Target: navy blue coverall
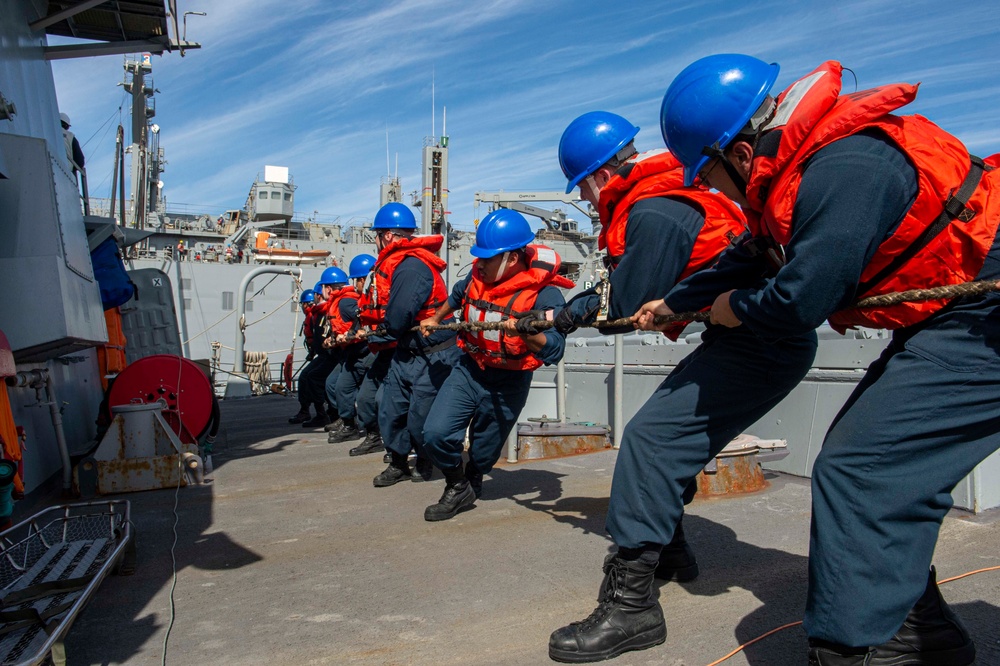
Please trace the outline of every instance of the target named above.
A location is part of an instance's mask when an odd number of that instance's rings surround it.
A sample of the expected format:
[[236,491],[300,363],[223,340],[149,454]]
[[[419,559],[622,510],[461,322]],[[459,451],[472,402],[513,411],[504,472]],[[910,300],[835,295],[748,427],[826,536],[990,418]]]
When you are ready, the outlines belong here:
[[[481,369],[467,352],[463,354],[438,393],[424,427],[424,442],[428,456],[439,469],[451,469],[461,465],[466,432],[471,422],[469,458],[475,469],[482,473],[489,473],[499,458],[503,445],[527,400],[533,371],[490,368]],[[566,336],[551,328],[544,331],[546,341],[543,347],[532,355],[547,364],[556,364],[562,358]],[[565,303],[562,292],[554,286],[547,286],[538,292],[533,310],[551,310],[561,308]],[[456,312],[462,309],[471,274],[454,286],[447,304]]]
[[[692,498],[696,474],[729,442],[782,400],[808,372],[816,352],[816,335],[810,331],[767,344],[746,331],[709,325],[698,348],[681,361],[625,426],[614,473],[606,525],[614,542],[622,549],[658,550],[671,541],[677,524],[683,514],[685,500]],[[704,214],[682,200],[660,197],[637,201],[629,215],[623,259],[610,275],[609,319],[629,316],[676,284],[688,261],[694,242],[704,223]],[[597,296],[584,293],[572,300],[568,306],[581,324],[594,320],[584,315],[595,307]],[[759,265],[755,273],[744,275],[742,285],[756,285],[765,277]]]
[[363,381],[357,391],[356,404],[358,419],[366,431],[379,431],[378,416],[378,408],[383,392],[383,387],[395,350],[390,348],[375,352],[371,352],[366,359],[366,368]]
[[434,279],[433,271],[417,257],[406,257],[395,268],[385,312],[385,328],[398,342],[383,388],[383,394],[379,406],[379,427],[388,451],[404,456],[413,448],[421,458],[423,454],[423,427],[435,396],[460,356],[460,351],[455,344],[455,332],[445,330],[436,331],[427,337],[410,329],[419,324],[418,316],[432,296]]
[[[337,366],[338,359],[334,350],[323,348],[322,343],[330,331],[326,316],[321,314],[316,317],[313,323],[312,344],[309,353],[312,357],[300,373],[298,383],[299,400],[303,409],[307,411],[308,405],[314,404],[317,416],[323,412],[326,398],[325,387],[325,381]],[[330,403],[330,412],[336,412],[335,403]]]
[[[369,352],[366,343],[356,342],[348,345],[338,347],[340,359],[336,373],[331,373],[325,385],[326,396],[332,405],[336,405],[339,418],[354,420],[357,414],[355,402],[359,387],[363,381],[366,369],[366,362]],[[357,298],[345,298],[340,299],[338,307],[341,318],[345,321],[356,320],[359,311]]]
[[[951,491],[974,467],[1000,445],[1000,294],[993,292],[988,297],[959,300],[920,324],[896,330],[888,347],[871,366],[830,427],[814,469],[809,588],[804,625],[809,637],[855,647],[878,645],[890,640],[924,590],[941,522],[952,505]],[[728,300],[744,328],[768,341],[810,330],[834,312],[853,301],[861,273],[882,240],[892,233],[917,197],[917,174],[903,153],[876,131],[868,130],[839,140],[818,151],[806,165],[794,209],[792,240],[786,248],[787,265],[760,288],[737,290]],[[995,242],[977,279],[1000,279],[1000,244]],[[670,297],[667,305],[685,308],[684,299]]]

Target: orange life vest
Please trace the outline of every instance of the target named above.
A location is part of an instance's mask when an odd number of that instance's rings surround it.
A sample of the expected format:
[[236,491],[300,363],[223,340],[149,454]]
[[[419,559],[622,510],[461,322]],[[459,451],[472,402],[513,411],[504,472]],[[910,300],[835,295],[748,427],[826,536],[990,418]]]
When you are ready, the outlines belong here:
[[[700,187],[683,187],[683,165],[667,150],[654,150],[637,155],[626,162],[600,191],[599,211],[602,227],[598,241],[599,248],[607,250],[613,270],[625,253],[626,229],[632,207],[640,200],[656,197],[667,197],[679,199],[696,207],[705,216],[705,222],[695,241],[687,264],[678,277],[678,282],[696,272],[712,265],[735,238],[747,229],[741,209],[727,198]],[[664,333],[670,340],[676,340],[687,324],[679,323],[668,328]]]
[[[497,284],[488,285],[479,279],[475,259],[463,303],[463,319],[468,322],[498,322],[532,309],[539,293],[545,286],[552,285],[564,288],[572,288],[576,284],[557,273],[561,262],[559,255],[553,249],[540,245],[529,245],[526,249],[528,268]],[[496,330],[481,330],[469,332],[461,331],[458,336],[457,344],[468,353],[480,368],[490,367],[507,370],[530,371],[544,364],[529,351],[524,340],[518,336],[508,336],[505,332]]]
[[[361,294],[358,301],[359,313],[359,319],[361,323],[361,327],[374,331],[378,329],[382,323],[382,319],[379,315],[381,311],[377,311],[372,304],[371,299],[371,284],[369,284],[367,289]],[[391,340],[375,342],[368,338],[367,343],[369,348],[373,353],[377,353],[386,349],[393,349],[397,344],[395,340]]]
[[[334,337],[341,334],[346,333],[350,330],[353,324],[353,320],[346,320],[341,316],[340,309],[340,303],[344,298],[357,300],[359,296],[353,285],[347,285],[332,293],[326,304],[326,312],[332,333]],[[346,344],[352,344],[358,341],[354,341]]]
[[311,305],[305,309],[305,314],[303,324],[303,334],[307,350],[313,351],[315,331],[315,324],[318,310],[321,306]]
[[436,254],[443,244],[443,235],[428,235],[409,238],[399,238],[379,252],[366,293],[367,299],[361,317],[362,324],[378,324],[384,321],[386,308],[389,298],[393,273],[400,263],[406,258],[412,256],[418,258],[431,269],[434,281],[432,291],[423,307],[417,314],[415,324],[433,315],[437,307],[446,302],[448,294],[444,281],[440,274],[448,264]]
[[[972,171],[972,159],[962,142],[920,115],[895,116],[890,113],[914,100],[918,86],[897,83],[840,96],[842,65],[830,60],[780,94],[774,118],[764,132],[779,132],[776,151],[772,145],[764,155],[755,155],[746,195],[752,211],[747,214],[753,233],[769,236],[782,245],[790,242],[793,212],[805,165],[817,151],[835,141],[871,127],[882,132],[904,152],[917,173],[919,194],[895,232],[883,241],[862,273],[857,297],[962,283],[976,278],[995,239],[1000,217],[1000,171],[993,168],[1000,164],[1000,154],[985,159],[986,172]],[[830,325],[840,332],[855,326],[896,329],[918,323],[947,305],[947,299],[877,308],[844,310],[829,316]],[[962,188],[967,176],[979,179],[965,207],[938,234],[921,247],[917,240],[937,221],[950,198]],[[900,262],[912,245],[921,249]],[[769,138],[766,133],[758,143],[758,153]]]
[[629,215],[633,206],[640,200],[657,197],[668,197],[678,199],[693,205],[705,215],[705,223],[694,244],[690,258],[678,281],[713,264],[732,239],[745,231],[745,221],[740,208],[728,199],[703,188],[683,186],[683,167],[673,155],[665,150],[655,150],[639,154],[626,162],[600,191],[599,211],[602,227],[598,240],[598,248],[607,250],[613,265],[618,263],[625,251],[626,229]]

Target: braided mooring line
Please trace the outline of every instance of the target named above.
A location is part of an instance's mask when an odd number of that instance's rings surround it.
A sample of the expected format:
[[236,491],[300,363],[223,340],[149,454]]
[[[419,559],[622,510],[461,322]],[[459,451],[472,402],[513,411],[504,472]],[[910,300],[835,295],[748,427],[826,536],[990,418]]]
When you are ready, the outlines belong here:
[[[864,298],[851,305],[848,309],[855,309],[891,306],[906,302],[917,302],[983,295],[993,291],[1000,291],[1000,286],[996,280],[984,280],[932,288],[909,290]],[[465,332],[499,330],[505,327],[503,322],[457,322],[425,327],[431,331],[444,330]],[[658,325],[683,322],[705,322],[710,320],[710,312],[686,312],[667,315],[656,315],[653,322]],[[631,316],[617,319],[580,325],[581,328],[618,328],[632,325]],[[553,326],[554,322],[547,320],[532,321],[532,326],[538,330],[546,330]],[[366,337],[380,332],[374,332],[348,337],[347,342]],[[414,333],[424,330],[418,325],[411,328]]]
[[874,296],[859,300],[850,307],[854,309],[891,306],[906,302],[917,302],[983,295],[1000,289],[996,280],[982,280],[977,281],[926,289],[917,289]]

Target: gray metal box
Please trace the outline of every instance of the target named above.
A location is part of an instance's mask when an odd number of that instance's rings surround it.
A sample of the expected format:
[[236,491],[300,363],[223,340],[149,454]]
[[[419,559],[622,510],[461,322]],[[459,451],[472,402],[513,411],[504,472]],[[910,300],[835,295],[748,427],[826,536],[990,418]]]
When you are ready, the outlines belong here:
[[17,362],[39,362],[107,342],[107,334],[98,284],[94,278],[79,195],[71,172],[67,172],[62,162],[51,157],[44,139],[0,133],[0,150],[9,168],[9,179],[0,180],[0,282],[5,306],[0,312],[0,328],[7,334]]

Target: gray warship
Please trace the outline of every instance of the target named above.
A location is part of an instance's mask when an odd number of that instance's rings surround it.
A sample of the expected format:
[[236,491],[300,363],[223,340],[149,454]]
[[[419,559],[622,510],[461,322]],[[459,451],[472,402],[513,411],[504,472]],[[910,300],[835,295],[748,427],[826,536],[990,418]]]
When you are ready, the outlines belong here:
[[[505,451],[506,462],[488,483],[503,495],[485,511],[472,511],[437,532],[384,508],[370,496],[369,461],[329,450],[322,435],[290,431],[283,418],[295,402],[275,393],[223,401],[215,483],[132,494],[133,522],[144,535],[139,548],[139,578],[106,580],[65,640],[71,663],[150,663],[162,642],[165,662],[176,596],[180,618],[169,654],[184,663],[541,663],[547,632],[594,592],[590,566],[607,543],[600,535],[601,513],[622,428],[656,386],[700,341],[696,325],[676,343],[648,332],[604,337],[583,330],[569,339],[563,363],[536,371],[528,403]],[[74,473],[81,454],[93,448],[99,435],[95,420],[104,396],[99,351],[110,343],[90,251],[100,236],[117,238],[139,296],[122,306],[130,364],[150,354],[178,354],[203,363],[223,397],[232,377],[264,387],[283,383],[279,369],[290,353],[297,368],[302,358],[297,297],[331,261],[343,265],[359,252],[374,252],[368,221],[302,216],[294,211],[295,180],[284,167],[263,167],[243,205],[227,211],[168,210],[158,186],[164,159],[144,78],[152,69],[146,57],[126,61],[135,145],[120,150],[121,193],[114,201],[91,199],[66,156],[50,59],[164,51],[198,47],[178,37],[176,0],[119,3],[13,0],[0,16],[0,43],[7,45],[0,80],[0,268],[4,297],[0,309],[0,360],[7,401],[0,420],[15,426],[23,448],[24,497],[13,508],[16,521],[74,491]],[[642,656],[669,664],[716,654],[714,640],[735,625],[740,642],[785,619],[786,600],[772,590],[804,581],[809,472],[830,421],[889,337],[879,330],[842,336],[824,327],[815,365],[801,385],[716,462],[757,455],[771,488],[740,498],[692,504],[689,529],[718,577],[669,594],[686,597],[670,607],[671,645]],[[481,203],[515,208],[544,221],[537,239],[560,252],[565,272],[582,288],[602,277],[592,214],[558,192],[479,192]],[[968,518],[947,521],[939,553],[958,571],[996,560],[996,530],[987,510],[1000,506],[1000,455],[984,461],[954,492],[955,506],[969,511]],[[451,228],[447,220],[447,135],[425,141],[423,195],[418,201],[424,232],[446,235],[449,284],[468,271],[473,232]],[[475,579],[452,583],[467,605],[439,604],[428,592],[445,560],[480,569]],[[584,440],[600,443],[588,456],[546,458],[546,439],[572,446]],[[979,612],[978,641],[995,659],[995,607]],[[721,624],[713,580],[752,592],[725,605]],[[742,663],[780,663],[789,643],[778,640],[779,649],[750,652]],[[381,203],[404,199],[400,181],[384,176]],[[49,46],[47,34],[94,40],[87,46]],[[252,379],[236,349],[259,355],[258,374]],[[423,505],[416,485],[399,491],[406,502]],[[125,197],[125,154],[132,155],[130,195]],[[184,522],[171,541],[170,507]],[[447,538],[452,558],[441,558],[439,540]],[[342,640],[331,646],[329,626],[337,626]],[[541,572],[542,582],[521,577],[526,569]],[[546,619],[523,614],[529,605]]]

